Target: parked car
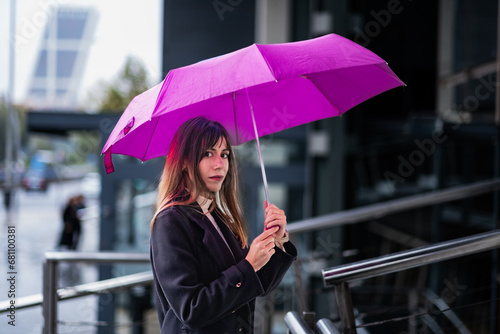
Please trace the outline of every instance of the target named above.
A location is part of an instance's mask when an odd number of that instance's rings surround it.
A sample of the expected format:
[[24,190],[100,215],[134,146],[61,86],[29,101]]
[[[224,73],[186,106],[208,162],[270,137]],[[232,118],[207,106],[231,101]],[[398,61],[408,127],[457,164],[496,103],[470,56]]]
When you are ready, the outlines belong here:
[[48,182],[45,173],[45,169],[28,169],[24,175],[22,181],[22,187],[27,190],[46,191],[48,187]]

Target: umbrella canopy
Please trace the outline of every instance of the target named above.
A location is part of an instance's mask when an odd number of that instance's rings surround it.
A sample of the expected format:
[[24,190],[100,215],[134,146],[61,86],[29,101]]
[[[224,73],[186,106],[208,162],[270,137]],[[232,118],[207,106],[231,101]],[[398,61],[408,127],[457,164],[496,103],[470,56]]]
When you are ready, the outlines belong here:
[[138,158],[143,161],[166,155],[172,138],[178,128],[187,120],[197,116],[203,116],[221,123],[228,130],[232,145],[238,145],[253,139],[306,123],[330,117],[338,116],[360,103],[378,94],[404,84],[394,73],[383,59],[367,49],[339,35],[330,34],[318,38],[297,42],[265,45],[255,44],[233,52],[170,71],[162,82],[134,98],[124,112],[108,139],[102,151],[105,155],[106,171],[112,172],[111,154],[122,154]]

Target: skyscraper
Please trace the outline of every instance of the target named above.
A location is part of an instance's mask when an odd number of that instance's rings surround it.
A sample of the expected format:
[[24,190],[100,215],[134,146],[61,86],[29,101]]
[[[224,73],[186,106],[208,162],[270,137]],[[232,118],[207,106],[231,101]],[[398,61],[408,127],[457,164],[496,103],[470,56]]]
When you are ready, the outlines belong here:
[[53,9],[51,14],[48,18],[28,91],[26,102],[29,106],[39,109],[76,109],[77,95],[83,73],[94,34],[97,20],[97,13],[93,8],[80,7],[60,6]]

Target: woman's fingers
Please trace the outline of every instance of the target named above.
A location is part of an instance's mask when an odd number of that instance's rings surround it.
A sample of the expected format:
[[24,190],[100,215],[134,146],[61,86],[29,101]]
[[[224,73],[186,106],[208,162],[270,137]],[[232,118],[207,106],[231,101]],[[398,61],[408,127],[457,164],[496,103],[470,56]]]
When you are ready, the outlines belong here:
[[269,204],[265,209],[265,218],[264,225],[266,230],[273,226],[278,226],[279,230],[275,233],[274,238],[282,238],[285,232],[287,223],[286,216],[283,210],[280,209],[273,204]]
[[248,253],[246,257],[247,261],[251,264],[255,271],[259,270],[268,262],[271,257],[275,252],[274,247],[274,239],[273,234],[278,231],[278,227],[273,227],[265,231],[255,238],[251,245]]

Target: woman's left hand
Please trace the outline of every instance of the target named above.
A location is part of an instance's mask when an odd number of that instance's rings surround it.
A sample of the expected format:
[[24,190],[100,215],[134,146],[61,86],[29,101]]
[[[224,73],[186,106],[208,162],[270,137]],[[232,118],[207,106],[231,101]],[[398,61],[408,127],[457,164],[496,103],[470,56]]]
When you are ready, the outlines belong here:
[[286,227],[287,223],[286,216],[283,210],[280,209],[273,204],[267,205],[266,201],[265,215],[265,219],[264,226],[266,230],[274,226],[279,226],[279,230],[272,235],[275,239],[282,239],[285,235]]

